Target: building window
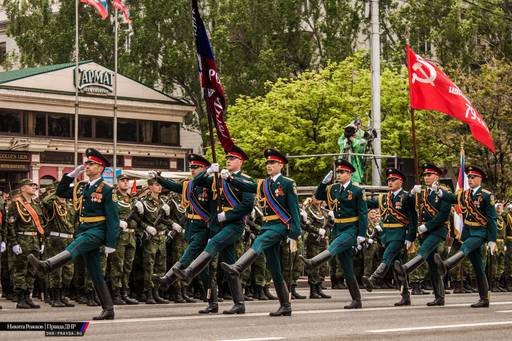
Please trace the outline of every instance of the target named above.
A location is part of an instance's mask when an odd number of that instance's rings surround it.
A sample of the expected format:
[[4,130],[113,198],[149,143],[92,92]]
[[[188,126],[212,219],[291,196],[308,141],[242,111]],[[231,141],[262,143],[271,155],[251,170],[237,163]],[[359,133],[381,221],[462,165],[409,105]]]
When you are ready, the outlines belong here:
[[34,123],[35,121],[34,128],[34,134],[37,136],[45,136],[47,135],[46,122],[46,114],[42,113],[34,113]]
[[161,158],[143,157],[134,156],[132,159],[132,167],[135,168],[139,168],[160,169],[169,169],[169,159],[165,158]]
[[137,136],[137,121],[135,120],[123,119],[119,119],[118,122],[117,136],[119,141],[128,142],[136,142],[138,141]]
[[91,138],[93,137],[92,132],[92,118],[90,117],[86,117],[80,116],[79,119],[79,137],[82,138]]
[[179,145],[179,126],[177,123],[167,122],[153,122],[153,129],[152,142],[156,144],[175,145]]
[[95,118],[96,123],[95,126],[95,138],[100,139],[105,139],[112,140],[113,136],[113,120],[110,118],[103,118],[97,117],[99,118]]
[[6,42],[0,42],[0,64],[4,63],[6,59],[7,53]]
[[177,170],[180,171],[185,171],[185,164],[184,159],[177,159]]
[[22,132],[22,113],[18,112],[0,111],[0,122],[3,124],[0,124],[0,132],[4,133],[21,134]]
[[[73,165],[74,163],[74,153],[70,152],[57,152],[47,151],[42,153],[41,152],[40,157],[41,163],[52,164],[56,164]],[[77,159],[79,164],[80,163],[81,163],[82,158],[82,154],[78,153]]]
[[72,121],[70,115],[66,115],[48,114],[48,136],[57,137],[65,137],[67,138],[72,137],[71,132],[71,127]]

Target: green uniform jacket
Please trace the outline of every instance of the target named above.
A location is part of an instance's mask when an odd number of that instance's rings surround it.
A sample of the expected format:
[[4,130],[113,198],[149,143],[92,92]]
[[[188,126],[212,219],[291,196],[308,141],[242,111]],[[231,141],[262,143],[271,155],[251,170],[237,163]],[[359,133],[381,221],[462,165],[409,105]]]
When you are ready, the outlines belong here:
[[[456,195],[443,190],[442,200],[452,204],[460,204],[464,218],[464,228],[462,229],[469,231],[469,236],[466,231],[466,236],[475,237],[481,237],[488,241],[496,242],[497,232],[497,216],[491,192],[484,190],[480,187],[475,194],[471,194],[473,190],[469,189]],[[488,221],[482,225],[478,220],[478,216],[483,216]],[[471,206],[476,208],[479,213],[471,213]],[[469,197],[469,201],[465,199]],[[472,206],[471,201],[473,202]]]
[[[384,244],[393,241],[400,241],[407,240],[411,242],[415,241],[417,230],[417,217],[413,200],[407,192],[401,189],[396,196],[393,197],[392,192],[379,195],[379,199],[366,201],[369,209],[380,209],[383,231],[381,239]],[[391,203],[392,207],[406,217],[409,222],[402,227],[386,227],[387,224],[402,224],[388,209],[387,196],[391,196]]]
[[129,194],[123,194],[117,191],[113,194],[114,200],[117,204],[119,212],[119,219],[125,221],[128,225],[127,229],[136,229],[138,225],[136,215],[132,215],[132,216],[127,222],[126,219],[132,210],[134,206],[136,199],[131,197]]
[[429,195],[427,188],[420,193],[416,193],[414,197],[417,211],[419,215],[419,220],[418,224],[424,223],[428,231],[421,236],[425,237],[431,234],[439,237],[445,239],[448,232],[448,227],[451,208],[451,204],[440,199],[436,193],[431,190]]
[[[333,210],[335,219],[335,225],[333,233],[333,239],[337,237],[342,231],[352,230],[359,236],[365,236],[368,223],[368,210],[367,205],[363,197],[363,192],[360,187],[354,185],[351,181],[347,186],[347,188],[343,190],[343,185],[339,183],[328,185],[321,183],[316,189],[315,196],[318,200],[322,200],[327,202],[331,210]],[[336,223],[336,220],[340,219],[355,218],[356,216],[359,220],[356,222]]]
[[512,243],[512,212],[508,212],[506,215],[505,222],[506,226],[505,241],[508,245],[511,245]]
[[50,194],[42,200],[44,215],[46,223],[46,227],[45,234],[48,236],[50,232],[54,232],[63,233],[74,235],[74,226],[73,221],[70,220],[70,214],[69,209],[67,203],[59,203],[55,194]]
[[149,194],[144,197],[142,201],[144,208],[144,212],[141,218],[140,223],[140,227],[142,232],[149,226],[153,226],[158,232],[167,231],[173,222],[170,216],[165,215],[155,227],[154,223],[162,212],[161,213],[161,208],[164,204],[162,195],[156,200]]
[[[242,220],[252,212],[254,205],[254,194],[241,190],[235,186],[232,186],[233,192],[232,194],[236,197],[239,203],[236,207],[225,212],[226,221],[222,224],[232,223],[239,224],[243,224]],[[211,218],[208,225],[211,231],[215,233],[220,231],[221,227],[217,218],[218,210],[217,205],[217,199],[212,195],[210,199],[210,203],[209,205]],[[215,190],[213,187],[213,176],[209,176],[204,172],[200,172],[194,179],[195,186],[212,189],[211,190],[213,194]],[[253,179],[240,171],[232,175],[232,179],[244,179],[244,182],[252,183],[256,186]],[[229,209],[232,207],[221,190],[220,203],[222,207],[221,211],[225,209]],[[222,188],[220,182],[218,185],[219,189]],[[220,177],[218,181],[223,181]]]
[[[19,232],[32,232],[36,233],[36,236],[45,237],[38,234],[38,230],[34,221],[27,211],[21,204],[14,200],[10,205],[7,211],[7,240],[10,245],[14,245],[19,244],[18,241]],[[40,204],[36,199],[32,199],[31,203],[26,203],[34,209],[38,216],[42,227],[44,228],[44,223],[42,213],[42,208]],[[22,195],[20,199],[25,200]],[[21,216],[18,210],[19,207],[21,214]]]
[[[82,197],[83,201],[82,208],[78,213],[80,217],[92,217],[105,216],[107,220],[92,223],[84,222],[79,224],[78,234],[86,231],[96,236],[104,241],[104,245],[115,249],[119,236],[119,216],[118,207],[112,198],[112,186],[106,183],[102,178],[89,187],[86,183],[81,183],[82,189],[76,190],[77,198]],[[68,199],[73,198],[74,189],[69,186],[74,180],[74,178],[64,175],[56,190],[58,196]],[[103,183],[101,193],[97,193],[98,188]],[[101,196],[101,198],[92,200],[92,196]]]
[[[281,175],[272,183],[271,190],[275,195],[280,205],[290,214],[291,218],[289,225],[290,231],[288,237],[292,239],[297,239],[301,233],[301,222],[295,182],[291,179]],[[258,189],[258,184],[251,180],[240,177],[233,176],[229,180],[234,187],[244,192],[251,193],[257,193]],[[263,191],[262,192],[257,199],[260,201],[260,206],[262,206],[264,216],[271,216],[276,214],[271,207],[267,204],[262,205]],[[272,221],[265,221],[262,227],[262,231],[268,229],[277,230],[276,220]],[[259,181],[263,181],[261,178]],[[280,219],[278,222],[281,223]]]
[[[179,183],[174,181],[170,179],[166,179],[161,177],[157,177],[157,181],[165,188],[178,194],[182,195],[182,206],[186,208],[187,222],[186,227],[186,238],[190,239],[191,234],[195,233],[195,232],[204,230],[207,226],[207,224],[204,220],[195,218],[193,219],[187,218],[191,215],[196,216],[198,215],[194,210],[191,204],[184,200],[183,195],[184,183]],[[209,209],[210,201],[210,192],[208,188],[204,188],[199,186],[194,186],[193,182],[192,190],[202,207],[210,214],[210,207]],[[185,206],[183,202],[187,202]]]

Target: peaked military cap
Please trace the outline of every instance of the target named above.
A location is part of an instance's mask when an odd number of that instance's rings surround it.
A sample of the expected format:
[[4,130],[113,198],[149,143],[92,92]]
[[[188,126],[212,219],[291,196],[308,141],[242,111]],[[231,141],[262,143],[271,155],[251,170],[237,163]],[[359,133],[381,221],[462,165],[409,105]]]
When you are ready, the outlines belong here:
[[245,152],[239,147],[235,145],[231,148],[231,150],[230,151],[226,151],[226,156],[230,156],[238,158],[242,160],[243,161],[248,160],[249,158]]
[[209,167],[211,164],[207,159],[200,155],[191,153],[187,155],[187,159],[189,163],[190,166],[195,165],[201,166],[202,167]]
[[396,178],[400,179],[404,182],[405,182],[406,176],[399,170],[395,168],[387,168],[385,171],[386,175],[386,179]]
[[428,162],[424,163],[423,163],[421,167],[422,167],[422,175],[429,174],[436,174],[439,176],[441,176],[443,172],[441,169],[432,163],[426,163]]
[[30,179],[24,178],[26,179],[23,179],[19,181],[19,185],[20,187],[26,185],[31,185],[35,183]]
[[356,170],[354,166],[348,161],[343,159],[340,159],[335,162],[336,169],[337,171],[340,170],[347,171],[351,173],[355,172]]
[[127,174],[121,173],[123,174],[120,174],[117,178],[118,182],[119,181],[126,179],[130,180],[130,178]]
[[93,148],[87,148],[85,153],[88,160],[99,164],[103,166],[104,167],[109,167],[110,163],[100,152]]
[[289,162],[288,161],[287,157],[277,150],[273,148],[267,148],[266,150],[265,148],[264,155],[265,159],[271,161],[277,161],[283,164],[287,164]]
[[483,179],[487,178],[486,177],[486,173],[479,167],[475,166],[467,166],[465,169],[466,174],[469,175],[475,175],[480,177]]

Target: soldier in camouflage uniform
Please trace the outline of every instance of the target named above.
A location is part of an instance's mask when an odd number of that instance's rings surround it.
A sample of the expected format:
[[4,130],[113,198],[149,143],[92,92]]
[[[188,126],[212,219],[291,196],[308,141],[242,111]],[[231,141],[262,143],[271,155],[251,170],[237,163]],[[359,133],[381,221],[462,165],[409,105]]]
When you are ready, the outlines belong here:
[[[286,240],[281,243],[281,259],[283,272],[283,276],[287,284],[289,284],[291,291],[292,299],[306,299],[307,297],[297,292],[297,282],[302,273],[304,268],[303,263],[299,261],[299,257],[303,252],[303,244],[302,237],[299,237],[296,244],[297,246],[295,251],[290,252],[290,243]],[[287,282],[291,279],[291,283]]]
[[369,277],[376,269],[380,263],[379,254],[382,248],[380,240],[379,235],[382,231],[382,227],[380,225],[380,213],[378,209],[373,209],[368,211],[368,219],[367,240],[363,251],[364,257],[364,276]]
[[505,253],[504,272],[505,288],[508,292],[512,291],[512,204],[508,206],[506,215],[505,216],[505,244],[504,249]]
[[[161,275],[165,274],[166,268],[166,242],[167,234],[171,232],[167,227],[180,226],[170,220],[170,206],[164,202],[160,195],[163,188],[154,177],[148,180],[150,192],[142,201],[144,211],[141,217],[140,230],[144,232],[143,251],[144,283],[144,289],[146,297],[146,304],[166,304],[170,302],[160,297],[159,292],[159,286],[154,284],[152,280],[152,274]],[[155,226],[156,219],[164,213],[164,218]]]
[[6,260],[7,267],[6,271],[8,283],[10,294],[10,300],[17,303],[17,296],[14,290],[14,265],[15,255],[12,249],[12,245],[9,239],[9,222],[8,224],[9,210],[11,204],[20,198],[21,194],[19,189],[15,189],[9,193],[9,197],[5,207],[5,227],[4,227],[6,242],[6,254],[7,262]]
[[497,247],[497,253],[488,257],[488,266],[490,290],[493,292],[502,292],[507,290],[501,288],[499,281],[504,271],[505,255],[505,239],[506,235],[505,222],[503,212],[504,210],[503,203],[496,203],[495,207],[497,216],[497,237],[496,241]]
[[[74,235],[74,212],[72,205],[68,204],[64,198],[60,198],[54,193],[49,193],[42,201],[45,220],[47,225],[46,230],[45,259],[51,258],[59,253],[63,250],[72,242]],[[75,306],[67,300],[64,294],[63,290],[68,287],[73,277],[74,269],[74,265],[71,261],[48,275],[48,285],[50,292],[50,305],[53,307],[72,307]]]
[[44,247],[40,240],[44,237],[44,230],[42,224],[42,209],[40,205],[34,198],[36,194],[35,185],[30,179],[23,179],[20,183],[20,188],[21,196],[16,200],[11,203],[8,212],[8,240],[13,253],[13,277],[14,289],[17,295],[18,302],[16,307],[20,309],[40,308],[40,306],[34,303],[30,296],[33,289],[35,277],[35,272],[31,269],[27,258],[30,253],[39,258],[40,254],[44,251]]
[[129,176],[122,174],[117,177],[117,187],[113,194],[119,209],[120,227],[120,234],[116,250],[109,256],[110,266],[110,274],[113,296],[112,298],[115,305],[123,305],[127,304],[131,305],[138,304],[138,301],[133,299],[128,296],[128,283],[132,268],[135,255],[136,245],[137,214],[138,212],[135,204],[136,200],[129,193]]
[[[328,217],[321,207],[321,201],[312,196],[305,201],[303,205],[303,210],[301,210],[302,222],[302,228],[306,233],[305,242],[306,254],[306,258],[311,258],[318,254],[328,247],[328,242],[327,231],[326,227],[328,223]],[[330,298],[332,297],[322,292],[322,283],[329,271],[328,267],[328,263],[324,263],[317,267],[307,270],[308,279],[308,283],[310,287],[309,299]]]

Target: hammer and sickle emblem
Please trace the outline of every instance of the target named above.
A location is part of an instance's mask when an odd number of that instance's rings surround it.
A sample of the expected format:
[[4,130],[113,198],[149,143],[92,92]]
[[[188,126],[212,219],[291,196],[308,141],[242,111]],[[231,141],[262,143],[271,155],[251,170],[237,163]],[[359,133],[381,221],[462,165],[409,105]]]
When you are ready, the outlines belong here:
[[[437,73],[434,67],[429,63],[419,56],[417,56],[417,62],[413,64],[412,68],[414,72],[412,75],[412,81],[413,85],[416,81],[422,82],[420,83],[430,84],[434,87],[435,86],[434,82],[436,78]],[[417,74],[420,73],[422,77]],[[425,66],[426,70],[422,67]]]

